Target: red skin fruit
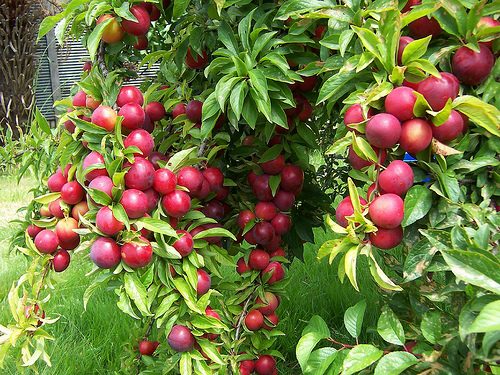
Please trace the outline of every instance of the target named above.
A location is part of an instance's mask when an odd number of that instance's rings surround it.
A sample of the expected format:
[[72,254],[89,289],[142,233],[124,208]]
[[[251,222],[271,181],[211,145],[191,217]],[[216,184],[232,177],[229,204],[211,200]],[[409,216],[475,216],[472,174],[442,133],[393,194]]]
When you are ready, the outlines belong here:
[[123,192],[120,202],[122,205],[129,218],[138,218],[143,217],[147,210],[147,196],[142,191],[135,189],[128,189]]
[[280,302],[276,295],[270,292],[265,292],[264,300],[259,297],[256,300],[256,304],[259,305],[258,309],[261,313],[265,315],[269,315],[273,313],[277,308],[278,307]]
[[414,178],[414,174],[412,168],[408,164],[400,160],[392,161],[386,169],[380,173],[379,178],[379,185],[382,190],[386,193],[390,193],[395,194],[402,196],[412,187]]
[[77,204],[73,206],[71,211],[71,215],[75,220],[79,220],[79,216],[84,216],[88,211],[89,210],[88,205],[86,201],[82,201]]
[[435,37],[440,35],[442,33],[442,29],[440,25],[436,19],[425,16],[410,23],[408,26],[410,33],[413,37],[418,39],[427,37],[427,36],[431,35]]
[[166,113],[165,109],[162,103],[155,101],[151,102],[146,105],[145,111],[148,115],[152,121],[159,121],[165,117]]
[[282,213],[278,213],[272,220],[271,223],[273,227],[276,234],[278,235],[282,235],[290,231],[292,225],[291,218],[287,215]]
[[190,166],[182,167],[177,174],[177,181],[178,185],[182,186],[187,188],[191,194],[195,194],[201,189],[203,182],[203,174],[199,170],[195,168]]
[[421,4],[421,0],[408,0],[407,2],[401,11],[401,13],[404,13],[409,11],[415,6]]
[[286,255],[285,251],[281,248],[277,248],[277,249],[271,252],[270,255],[271,258],[278,257],[286,257]]
[[[102,155],[96,151],[92,151],[89,155],[86,156],[83,162],[82,168],[85,170],[93,165],[100,164],[104,165],[104,159]],[[97,168],[99,169],[94,169],[88,172],[85,176],[87,181],[91,181],[95,178],[99,176],[109,176],[105,168]]]
[[64,218],[64,212],[61,206],[62,199],[60,198],[57,199],[49,203],[48,208],[51,215],[57,218]]
[[210,202],[209,202],[203,207],[202,211],[207,217],[212,218],[218,221],[221,221],[224,217],[225,216],[224,211],[224,206],[221,202],[214,200]]
[[91,119],[92,123],[110,132],[114,130],[115,125],[117,118],[117,114],[115,110],[108,106],[100,105],[92,114]]
[[182,325],[174,325],[171,330],[167,338],[168,343],[173,350],[177,352],[187,352],[192,350],[195,343],[195,338],[187,327]]
[[104,42],[110,44],[116,43],[122,40],[124,36],[124,32],[122,27],[120,23],[113,15],[109,14],[104,14],[99,17],[96,23],[99,24],[109,19],[113,19],[105,28],[101,37]]
[[372,117],[368,122],[366,126],[366,138],[371,145],[380,148],[391,148],[395,146],[400,138],[401,130],[401,125],[398,119],[393,115],[386,113],[381,113]]
[[136,41],[133,44],[133,48],[137,50],[146,50],[148,46],[148,40],[146,36],[142,35],[136,37]]
[[65,184],[61,189],[61,198],[66,204],[73,205],[78,203],[84,198],[85,192],[81,185],[76,181],[70,181]]
[[290,164],[284,167],[281,173],[281,179],[280,186],[283,190],[291,192],[296,193],[301,190],[304,180],[304,172],[299,166]]
[[262,327],[264,323],[264,318],[262,314],[259,310],[252,310],[247,313],[247,314],[245,318],[245,326],[251,331],[256,331],[262,328]]
[[[498,21],[490,17],[481,17],[477,25],[477,29],[480,30],[487,27],[496,27],[500,26],[500,21]],[[485,42],[481,42],[480,44],[492,49],[493,44],[493,40],[492,40]],[[493,38],[496,40],[497,38],[498,37]]]
[[285,159],[284,155],[280,154],[274,159],[260,164],[261,167],[264,173],[271,175],[276,175],[280,173],[282,173],[281,172],[285,166]]
[[249,272],[252,270],[248,264],[244,262],[246,261],[244,259],[242,256],[237,262],[237,267],[236,269],[238,274],[240,274],[240,275],[244,273]]
[[252,189],[254,194],[259,201],[272,201],[273,199],[272,192],[269,184],[269,180],[270,176],[265,174],[255,177],[254,183],[252,185]]
[[299,120],[304,122],[308,120],[312,115],[313,109],[312,105],[305,99],[303,103],[303,105],[302,109],[298,115]]
[[204,176],[201,188],[196,192],[193,196],[201,200],[203,200],[207,198],[210,194],[211,193],[210,184],[206,178]]
[[401,226],[392,229],[388,229],[378,228],[378,231],[374,233],[370,233],[369,236],[370,242],[375,246],[381,249],[390,249],[395,247],[401,243],[403,238],[403,230]]
[[145,355],[149,356],[153,355],[153,354],[159,345],[159,342],[157,341],[142,340],[139,344],[139,351],[141,355]]
[[405,121],[410,119],[414,117],[413,110],[417,98],[416,97],[413,90],[411,88],[402,86],[394,89],[389,93],[385,99],[385,109],[387,113],[391,114],[401,121]]
[[185,215],[190,210],[191,206],[191,199],[189,195],[185,192],[180,190],[176,190],[166,195],[162,198],[162,204],[163,208],[168,215],[175,218],[179,218]]
[[56,224],[55,231],[58,238],[59,244],[60,247],[65,250],[73,250],[79,245],[80,241],[80,236],[73,230],[78,228],[78,221],[73,218],[63,218]]
[[176,232],[179,236],[180,238],[174,242],[172,246],[177,250],[182,257],[185,257],[189,255],[193,250],[194,242],[192,237],[190,233],[184,230],[177,230]]
[[188,48],[185,60],[186,65],[190,68],[193,69],[199,69],[203,68],[207,65],[208,61],[208,56],[206,52],[207,51],[202,51],[202,55],[197,55],[195,51],[194,54],[197,56],[193,56],[193,54],[190,48]]
[[[348,226],[348,221],[346,217],[354,214],[354,208],[351,202],[351,200],[349,196],[348,196],[341,201],[337,207],[336,212],[336,220],[338,224],[345,228],[346,227]],[[360,197],[360,201],[361,205],[366,205],[367,203],[364,199]]]
[[152,188],[145,190],[144,193],[146,195],[147,199],[147,212],[150,212],[157,208],[160,197],[158,193]]
[[369,215],[375,225],[384,229],[394,229],[400,225],[404,217],[404,202],[397,194],[387,193],[375,198],[369,206]]
[[276,369],[276,363],[275,358],[269,355],[261,355],[255,362],[255,372],[259,375],[272,375],[275,373]]
[[32,238],[37,237],[35,236],[43,230],[43,229],[33,224],[31,224],[27,227],[26,231],[28,235]]
[[160,17],[161,13],[159,8],[155,5],[152,4],[152,8],[150,12],[150,20],[153,21],[157,21]]
[[40,209],[40,215],[43,217],[51,217],[54,215],[51,215],[50,211],[47,206],[42,206]]
[[[131,132],[124,140],[124,146],[127,147],[134,146],[138,148],[142,151],[142,157],[146,158],[149,157],[154,147],[154,141],[152,136],[146,130],[142,129],[136,129]],[[139,153],[135,153],[134,156],[141,156]]]
[[258,176],[253,170],[249,172],[247,176],[247,181],[249,185],[253,186]]
[[291,192],[286,191],[281,189],[279,189],[276,194],[273,200],[273,202],[276,206],[276,207],[282,211],[290,211],[290,210],[293,206],[295,202],[295,195]]
[[70,263],[70,254],[65,250],[59,250],[54,256],[53,260],[52,261],[52,265],[55,272],[62,272],[67,269]]
[[315,76],[311,76],[309,77],[301,77],[303,78],[303,82],[297,82],[297,86],[300,91],[305,92],[310,92],[315,88],[317,81],[317,77]]
[[140,239],[140,243],[131,243],[133,242],[125,243],[121,248],[121,257],[124,263],[130,267],[135,269],[147,266],[151,262],[152,258],[153,252],[150,242],[145,238],[141,236]]
[[417,91],[423,95],[431,107],[435,111],[439,111],[444,108],[448,99],[454,100],[458,95],[460,86],[457,78],[453,74],[445,72],[441,72],[441,78],[431,76],[418,83]]
[[133,86],[123,86],[120,90],[117,99],[116,104],[120,107],[122,107],[129,103],[135,103],[142,107],[144,100],[143,95],[141,91],[137,88]]
[[57,249],[59,245],[59,241],[57,236],[55,232],[47,229],[44,229],[37,234],[34,240],[35,247],[42,253],[49,254],[54,253]]
[[144,123],[145,117],[145,113],[143,109],[139,104],[135,103],[128,103],[121,107],[118,113],[119,116],[123,116],[122,126],[126,129],[131,130],[138,129],[142,127]]
[[197,123],[200,122],[202,118],[202,110],[203,104],[201,101],[195,100],[191,100],[187,105],[185,111],[186,115],[190,121]]
[[271,330],[278,325],[279,321],[279,317],[274,313],[273,313],[266,316],[265,317],[263,328],[270,331]]
[[72,103],[73,107],[85,107],[86,105],[86,94],[83,90],[79,90],[74,96],[72,100]]
[[281,237],[275,233],[275,234],[269,243],[263,245],[264,249],[269,252],[272,252],[278,249],[281,244]]
[[[349,129],[350,130],[354,130],[348,126],[354,124],[356,124],[362,122],[366,120],[366,118],[364,117],[362,108],[360,104],[352,104],[346,111],[344,115],[344,123]],[[368,118],[372,117],[374,113],[371,107],[368,111]]]
[[271,241],[275,234],[273,226],[270,223],[266,222],[259,222],[252,228],[252,232],[256,242],[261,245],[266,245]]
[[67,178],[60,171],[56,171],[55,173],[50,176],[47,182],[48,189],[52,192],[60,192],[62,187],[66,182],[67,184]]
[[107,176],[99,176],[92,180],[88,186],[91,189],[95,189],[100,191],[104,193],[110,197],[111,199],[112,195],[112,189],[114,185],[111,179]]
[[186,113],[186,105],[183,103],[179,103],[173,107],[172,112],[172,118],[175,118],[181,115]]
[[255,365],[253,360],[242,360],[239,365],[240,375],[244,375],[248,374],[249,375],[253,373]]
[[490,74],[495,63],[495,57],[488,47],[480,44],[480,51],[476,52],[465,46],[460,47],[455,53],[452,59],[452,70],[455,75],[462,83],[475,86],[481,84]]
[[325,25],[318,25],[315,30],[314,33],[316,41],[317,40],[322,39],[323,36],[327,30],[327,26]]
[[216,199],[220,201],[222,201],[226,199],[230,192],[230,191],[229,187],[224,187],[224,186],[219,190],[218,190],[216,195],[215,198]]
[[401,147],[407,152],[414,155],[424,150],[428,147],[432,140],[432,126],[427,121],[423,119],[418,118],[416,119],[408,120],[402,124],[401,135],[399,141]]
[[211,191],[217,192],[218,191],[223,187],[224,180],[224,176],[220,169],[215,167],[208,167],[203,171],[203,175],[206,180],[208,181]]
[[130,166],[130,168],[125,175],[125,186],[130,189],[147,190],[153,186],[153,181],[155,173],[155,170],[152,164],[147,160],[141,157],[134,157],[134,163],[130,165],[127,161],[124,166],[125,168]]
[[91,70],[92,66],[91,62],[89,61],[87,61],[83,64],[82,71],[87,72],[89,72]]
[[177,183],[177,176],[171,171],[167,169],[162,168],[155,171],[153,182],[153,188],[159,193],[163,195],[168,194],[174,191],[176,187]]
[[[375,163],[367,160],[365,160],[356,154],[352,146],[350,146],[349,149],[348,155],[348,159],[352,167],[357,170],[360,170],[366,167],[370,166]],[[380,164],[384,163],[387,155],[387,151],[384,149],[382,152],[380,160]],[[373,147],[373,149],[378,156],[379,153],[379,149],[375,147]]]
[[111,209],[107,206],[101,208],[98,212],[96,216],[96,225],[99,230],[103,233],[110,236],[114,236],[119,232],[124,229],[124,224],[115,218]]
[[257,270],[262,270],[264,269],[268,266],[270,258],[269,255],[266,251],[259,249],[255,249],[250,252],[249,259],[249,265],[252,269]]
[[402,57],[404,50],[408,44],[414,41],[414,39],[408,36],[403,36],[401,37],[400,37],[398,49],[398,53],[397,57],[398,65],[401,66],[403,65],[402,58]]
[[158,161],[168,161],[169,158],[165,155],[159,152],[153,151],[150,155],[148,159],[153,165],[155,169],[159,169],[160,167]]
[[260,219],[267,221],[271,221],[275,217],[279,210],[277,208],[272,202],[258,202],[255,207],[255,216]]
[[450,116],[446,122],[439,126],[432,125],[432,129],[433,137],[439,141],[444,143],[448,143],[458,137],[463,132],[464,126],[464,122],[462,117],[458,111],[452,110]]
[[88,95],[86,97],[86,107],[90,109],[95,110],[101,103],[101,101],[99,101],[93,98],[92,96]]
[[261,275],[270,274],[271,274],[271,276],[267,282],[271,285],[282,280],[284,278],[285,274],[283,267],[280,262],[275,261],[271,262],[270,262],[268,266],[261,273]]
[[211,278],[209,274],[204,270],[202,269],[198,269],[197,272],[198,277],[197,290],[197,295],[199,296],[203,295],[208,292],[211,286]]
[[130,11],[138,21],[132,21],[125,19],[122,20],[122,26],[125,32],[136,36],[145,35],[148,31],[150,27],[150,17],[148,12],[142,7],[138,5],[135,5],[130,8]]

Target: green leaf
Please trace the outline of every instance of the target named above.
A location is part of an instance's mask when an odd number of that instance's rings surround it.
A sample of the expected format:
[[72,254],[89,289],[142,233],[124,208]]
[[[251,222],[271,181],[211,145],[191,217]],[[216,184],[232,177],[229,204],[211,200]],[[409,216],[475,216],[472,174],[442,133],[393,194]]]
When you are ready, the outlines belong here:
[[303,334],[298,343],[296,347],[296,356],[300,366],[303,370],[306,368],[308,360],[312,351],[317,344],[321,340],[329,337],[330,333],[328,328],[326,324],[322,318],[316,315],[312,317],[310,321],[304,330]]
[[194,239],[201,239],[209,237],[219,237],[221,236],[230,238],[234,240],[236,240],[236,238],[233,233],[224,228],[214,227],[216,228],[212,228],[204,230],[196,234],[193,238]]
[[353,72],[347,72],[339,73],[334,75],[326,80],[321,87],[316,104],[320,104],[333,96],[339,91],[343,89],[347,82],[348,82],[357,75]]
[[41,130],[49,136],[53,136],[52,135],[49,124],[45,118],[41,113],[38,108],[39,107],[36,107],[35,114],[35,119],[37,123]]
[[433,37],[431,35],[425,38],[415,40],[408,44],[404,49],[402,56],[402,61],[403,65],[407,65],[408,63],[421,58],[426,52],[430,41]]
[[413,354],[406,352],[392,352],[382,357],[375,368],[374,375],[398,375],[408,368],[419,362]]
[[34,201],[43,204],[47,204],[54,201],[59,198],[60,198],[61,195],[60,192],[51,192],[35,198],[34,197]]
[[216,363],[220,365],[224,365],[227,363],[225,363],[217,349],[217,346],[213,343],[207,340],[197,340],[197,342],[200,346],[202,351],[207,356],[215,363]]
[[486,305],[481,311],[468,330],[468,332],[473,333],[482,333],[496,331],[500,331],[500,300],[497,300]]
[[223,109],[225,108],[225,104],[229,96],[234,85],[242,78],[236,77],[224,76],[217,84],[215,90],[215,95],[218,102],[220,108]]
[[432,206],[432,193],[429,189],[424,186],[420,185],[414,185],[407,193],[404,202],[404,218],[402,224],[403,227],[407,227],[415,222],[420,219],[426,216],[430,210]]
[[316,375],[325,374],[327,370],[329,370],[330,365],[334,362],[338,355],[338,351],[331,347],[324,347],[319,349],[312,352],[309,357],[306,365],[305,369],[302,369],[304,375]]
[[110,18],[99,24],[98,24],[90,34],[87,40],[87,47],[91,60],[95,62],[95,57],[100,44],[102,35],[105,29],[114,19]]
[[101,190],[89,188],[87,191],[90,196],[97,204],[105,206],[109,205],[112,201],[111,197]]
[[237,44],[236,40],[231,28],[227,23],[228,22],[222,21],[218,27],[218,37],[219,41],[223,43],[226,48],[234,55],[238,55],[238,51]]
[[352,141],[352,139],[351,135],[347,134],[347,135],[341,138],[336,141],[327,149],[325,153],[326,155],[339,154],[344,154],[347,148],[351,145]]
[[356,269],[359,246],[355,245],[350,249],[347,252],[344,257],[344,264],[345,272],[354,288],[359,292],[359,288],[357,283],[356,274],[357,269]]
[[276,144],[264,152],[258,162],[259,163],[264,163],[275,159],[280,155],[283,150],[283,145],[281,144]]
[[383,355],[383,351],[371,345],[366,344],[362,344],[356,346],[350,350],[347,356],[344,361],[342,375],[350,375],[360,371],[366,368],[378,360]]
[[124,276],[124,282],[125,290],[128,296],[132,299],[139,310],[143,315],[150,316],[151,312],[149,311],[147,297],[147,293],[146,289],[139,279],[135,273],[126,273]]
[[388,290],[395,291],[399,291],[404,290],[400,286],[396,285],[384,272],[381,268],[376,261],[372,255],[369,260],[370,266],[370,272],[372,276],[378,285],[382,288]]
[[344,316],[344,324],[349,334],[355,338],[358,338],[361,332],[364,315],[366,308],[366,300],[362,300],[355,305],[350,307],[345,311]]
[[268,91],[267,79],[261,71],[257,69],[252,69],[254,70],[249,71],[250,83],[251,85],[256,91],[259,95],[262,100],[269,100]]
[[442,325],[441,320],[441,316],[440,312],[436,311],[427,311],[423,316],[420,329],[421,327],[422,334],[426,340],[433,344],[435,344],[440,340],[441,336],[441,329]]
[[239,81],[234,87],[231,92],[230,97],[230,105],[235,115],[238,120],[240,119],[241,115],[246,94],[247,94],[247,85],[248,87],[247,81]]
[[171,226],[170,224],[162,220],[149,217],[144,217],[136,221],[137,225],[150,231],[157,233],[161,233],[171,237],[177,238],[177,234],[175,230]]
[[86,289],[84,293],[83,298],[84,310],[86,310],[87,305],[90,298],[97,289],[110,279],[113,275],[112,273],[102,273],[98,275],[98,276]]
[[432,260],[434,255],[438,249],[434,247],[424,238],[411,247],[410,251],[405,260],[403,271],[404,282],[412,281],[420,277],[430,264]]
[[500,111],[494,106],[486,103],[475,97],[467,95],[463,95],[453,100],[453,108],[458,111],[466,115],[472,122],[498,137],[500,136],[500,129],[498,125],[500,122]]
[[191,1],[192,0],[176,0],[174,1],[172,19],[176,19],[183,15],[187,9]]
[[366,28],[360,28],[355,26],[351,26],[354,31],[355,31],[366,50],[370,52],[376,57],[378,58],[381,63],[383,63],[383,60],[379,51],[378,46],[383,43],[377,35],[370,30]]
[[452,103],[451,99],[448,99],[445,106],[438,112],[430,111],[427,112],[432,116],[432,123],[436,126],[438,127],[446,122],[449,118],[451,114],[452,107]]
[[186,166],[193,157],[192,155],[197,147],[191,147],[193,148],[186,149],[178,152],[173,155],[169,160],[166,165],[166,167],[170,170],[174,172],[178,172],[177,171],[184,166]]
[[386,341],[393,344],[398,345],[404,345],[405,340],[405,336],[403,328],[401,323],[397,317],[394,313],[388,306],[384,306],[381,314],[378,320],[377,326],[377,330],[381,337]]
[[[179,370],[181,375],[191,375],[193,374],[192,365],[192,360],[190,355],[189,352],[183,352],[181,356],[179,364]],[[176,4],[178,0],[175,1]]]

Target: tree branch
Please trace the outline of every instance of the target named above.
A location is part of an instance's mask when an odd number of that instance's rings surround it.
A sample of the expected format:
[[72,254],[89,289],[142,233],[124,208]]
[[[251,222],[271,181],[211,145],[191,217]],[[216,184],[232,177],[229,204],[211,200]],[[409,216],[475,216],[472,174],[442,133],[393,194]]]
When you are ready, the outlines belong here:
[[97,57],[98,64],[102,73],[104,76],[105,78],[109,73],[104,60],[105,50],[104,44],[101,40],[100,44]]

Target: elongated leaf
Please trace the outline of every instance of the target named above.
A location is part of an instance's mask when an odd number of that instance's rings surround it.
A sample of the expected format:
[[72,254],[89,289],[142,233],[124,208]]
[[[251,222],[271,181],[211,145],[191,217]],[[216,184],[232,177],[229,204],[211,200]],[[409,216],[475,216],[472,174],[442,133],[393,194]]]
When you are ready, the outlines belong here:
[[383,355],[383,351],[371,345],[366,344],[356,345],[353,349],[352,348],[349,352],[343,363],[343,370],[342,375],[350,375],[362,370],[366,368],[378,360]]
[[146,289],[139,279],[135,273],[126,273],[124,277],[124,284],[126,293],[135,304],[141,313],[147,316],[151,315],[148,307],[147,294]]
[[458,111],[466,115],[472,122],[488,131],[493,135],[500,136],[500,129],[498,125],[500,122],[500,111],[492,105],[486,103],[475,97],[467,95],[464,95],[457,98],[453,101],[453,108]]
[[377,365],[375,369],[374,375],[399,375],[405,370],[412,366],[418,362],[417,358],[413,354],[406,352],[391,352],[381,358]]
[[408,191],[405,197],[404,204],[404,218],[402,224],[403,227],[406,227],[412,224],[418,220],[426,216],[432,206],[432,192],[427,188],[423,186],[419,185],[415,185]]
[[366,300],[362,300],[355,305],[350,307],[345,311],[344,316],[344,324],[346,328],[350,335],[356,338],[360,336],[364,315],[367,305]]
[[477,332],[487,332],[500,331],[500,300],[497,300],[486,305],[481,311],[468,330],[470,333]]
[[383,339],[388,342],[397,345],[403,345],[405,341],[405,337],[404,332],[402,325],[397,317],[389,307],[385,306],[383,308],[377,324],[377,330]]
[[148,217],[144,217],[136,221],[137,225],[138,224],[143,228],[156,233],[161,233],[171,237],[177,238],[177,234],[175,230],[171,226],[170,224],[165,221],[158,219]]

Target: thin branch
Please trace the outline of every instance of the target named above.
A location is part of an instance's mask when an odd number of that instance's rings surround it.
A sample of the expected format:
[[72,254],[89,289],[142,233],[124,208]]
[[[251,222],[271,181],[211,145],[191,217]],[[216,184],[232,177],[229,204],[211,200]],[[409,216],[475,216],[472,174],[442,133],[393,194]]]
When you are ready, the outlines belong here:
[[100,69],[104,77],[106,77],[109,73],[104,60],[105,50],[104,43],[101,41],[98,52],[97,58]]
[[38,300],[40,294],[43,286],[43,284],[50,268],[52,262],[47,262],[47,263],[44,268],[39,284],[37,288],[35,300]]
[[354,348],[354,345],[346,344],[338,341],[330,337],[326,339],[327,340],[337,345],[341,345],[342,347],[342,349],[349,348]]
[[203,140],[199,147],[197,154],[198,157],[204,156],[202,155],[204,154],[207,144],[207,139]]

